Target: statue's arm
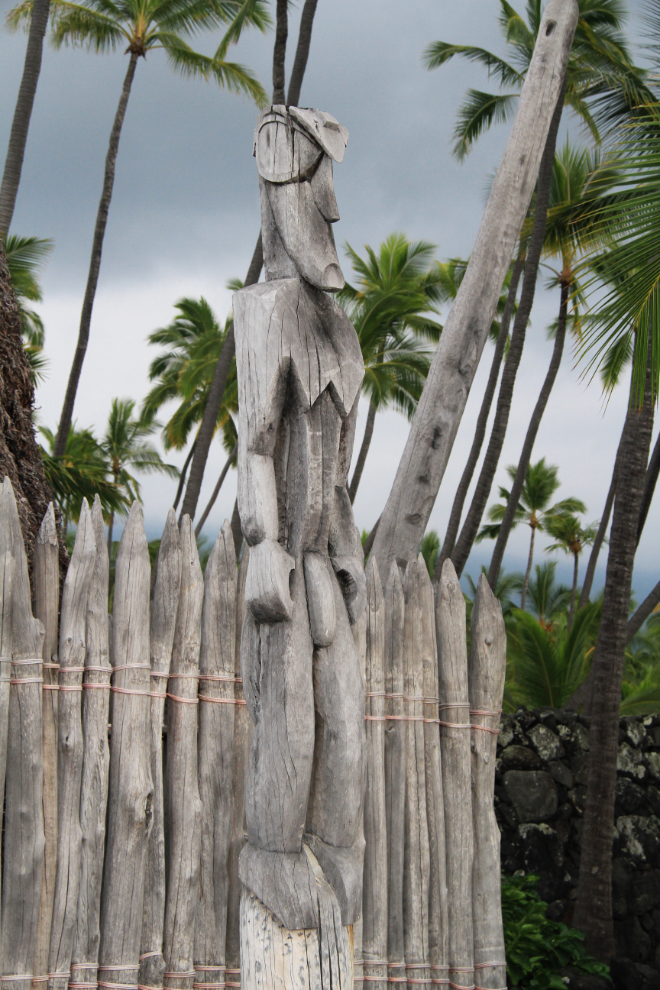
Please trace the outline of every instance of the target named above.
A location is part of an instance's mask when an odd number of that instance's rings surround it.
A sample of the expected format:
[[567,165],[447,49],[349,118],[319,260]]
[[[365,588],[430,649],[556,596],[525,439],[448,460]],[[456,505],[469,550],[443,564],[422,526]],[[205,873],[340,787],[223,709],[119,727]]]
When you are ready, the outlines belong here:
[[335,571],[340,582],[351,623],[355,623],[361,614],[366,604],[366,587],[364,574],[362,549],[348,490],[348,474],[351,462],[355,435],[359,397],[359,393],[353,406],[342,426],[334,510],[329,537],[331,560]]

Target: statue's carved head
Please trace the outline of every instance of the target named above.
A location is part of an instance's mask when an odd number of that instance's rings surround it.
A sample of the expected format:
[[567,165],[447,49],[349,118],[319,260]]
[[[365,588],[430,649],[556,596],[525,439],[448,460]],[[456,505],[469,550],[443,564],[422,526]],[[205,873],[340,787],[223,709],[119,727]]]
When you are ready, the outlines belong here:
[[328,291],[339,291],[344,285],[331,226],[339,217],[333,184],[332,161],[342,162],[349,132],[323,111],[275,105],[261,114],[256,125],[253,153],[257,161],[260,189],[264,259],[267,279],[288,277],[297,273],[316,287]]

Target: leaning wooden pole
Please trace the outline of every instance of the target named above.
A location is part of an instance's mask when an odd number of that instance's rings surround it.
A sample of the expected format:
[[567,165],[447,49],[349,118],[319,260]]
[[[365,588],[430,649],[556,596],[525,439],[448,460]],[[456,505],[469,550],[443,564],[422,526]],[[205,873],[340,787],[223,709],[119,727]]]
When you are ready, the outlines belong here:
[[149,619],[150,564],[141,506],[135,501],[127,519],[117,552],[112,629],[113,696],[106,855],[103,874],[98,985],[106,990],[117,990],[117,985],[137,988],[148,839],[150,830],[153,789],[150,768],[150,706]]
[[48,990],[66,990],[69,983],[77,920],[82,848],[82,835],[80,821],[80,807],[83,755],[81,704],[83,674],[86,651],[87,606],[96,560],[96,544],[93,523],[87,502],[83,500],[73,552],[63,589],[60,631],[59,672],[58,753],[58,857],[49,956]]
[[181,547],[175,512],[172,507],[168,513],[159,549],[151,607],[150,638],[150,658],[152,690],[150,704],[151,770],[153,785],[152,812],[152,824],[148,842],[143,921],[141,939],[139,985],[151,987],[162,987],[165,967],[163,952],[163,938],[166,894],[163,767],[163,729],[166,693],[179,603],[181,576]]
[[501,901],[500,866],[500,832],[495,816],[493,799],[494,791],[497,736],[506,670],[506,633],[500,604],[491,591],[486,576],[481,574],[471,617],[471,640],[468,677],[469,685],[470,715],[472,726],[472,805],[474,828],[474,861],[472,891],[475,984],[484,990],[498,990],[506,985],[506,966]]
[[4,879],[2,891],[2,935],[1,940],[2,990],[30,990],[38,929],[44,849],[42,794],[43,769],[42,760],[42,651],[44,628],[32,615],[28,565],[16,503],[10,483],[5,478],[2,502],[2,541],[6,564],[5,579],[10,576],[10,632],[6,638],[3,621],[3,649],[12,659],[10,688],[4,829]]
[[[6,770],[7,758],[12,644],[12,626],[11,621],[13,602],[12,594],[14,583],[14,547],[12,517],[14,502],[13,490],[9,480],[6,476],[0,487],[0,815],[4,815]],[[0,875],[2,864],[2,846],[0,842]],[[0,883],[0,897],[2,892],[2,887]]]
[[87,602],[86,650],[82,698],[82,731],[84,744],[80,798],[80,825],[82,836],[82,850],[75,940],[71,964],[71,980],[68,990],[87,990],[96,983],[100,934],[100,907],[105,845],[105,832],[109,777],[109,758],[108,732],[111,674],[108,613],[109,561],[101,503],[97,495],[92,508],[92,521],[96,547],[96,555]]
[[385,606],[376,561],[371,560],[367,568],[367,662],[366,695],[367,782],[364,817],[365,854],[363,880],[363,907],[362,952],[363,974],[376,990],[387,990],[387,943],[388,923],[387,900],[387,846],[385,778],[385,689],[383,663],[384,658]]
[[387,831],[388,921],[387,955],[390,975],[397,979],[405,976],[403,904],[405,825],[406,757],[406,730],[404,706],[404,640],[405,602],[399,567],[392,561],[385,591],[385,619],[384,656],[387,727],[385,746],[385,779]]
[[41,983],[48,972],[48,958],[57,864],[57,737],[58,715],[58,639],[60,586],[58,537],[53,503],[50,503],[34,543],[34,572],[33,576],[34,614],[43,624],[45,631],[43,650],[42,738],[43,758],[43,804],[45,847],[38,932],[34,963],[34,974],[37,979],[32,990],[42,990]]
[[228,884],[228,856],[233,824],[233,790],[235,702],[234,689],[236,681],[235,665],[237,569],[232,531],[229,522],[225,520],[216,540],[205,570],[201,637],[198,747],[199,761],[199,790],[202,803],[201,848],[201,894],[196,923],[194,965],[197,976],[197,987],[220,990],[225,982]]
[[197,722],[199,664],[204,586],[192,522],[189,516],[184,515],[180,528],[182,570],[180,594],[168,686],[167,749],[165,780],[165,815],[167,824],[166,865],[167,889],[164,934],[165,985],[172,990],[191,990],[195,976],[193,962],[196,912],[199,894],[202,811],[198,785]]
[[429,892],[430,864],[429,836],[427,814],[424,719],[424,676],[422,658],[422,613],[418,561],[409,562],[405,573],[404,682],[407,752],[406,779],[403,918],[404,922],[404,951],[409,990],[413,990],[417,980],[427,979],[430,964],[429,945]]
[[452,987],[474,987],[473,930],[472,912],[473,822],[471,799],[471,735],[468,692],[465,600],[452,562],[448,559],[444,563],[437,594],[436,619],[439,659],[439,683],[442,769],[446,847],[448,918],[448,976]]
[[562,86],[578,16],[578,0],[549,0],[544,10],[532,59],[526,77],[512,129],[489,195],[488,202],[464,278],[446,322],[418,406],[389,498],[381,517],[372,552],[383,574],[393,559],[404,565],[415,558],[442,480],[494,314],[501,289],[532,196],[550,124]]

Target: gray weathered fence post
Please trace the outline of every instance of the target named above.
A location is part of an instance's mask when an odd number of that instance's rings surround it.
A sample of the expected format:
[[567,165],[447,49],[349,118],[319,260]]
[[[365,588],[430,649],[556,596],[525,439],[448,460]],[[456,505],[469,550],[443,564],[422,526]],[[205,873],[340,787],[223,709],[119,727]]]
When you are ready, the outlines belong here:
[[[2,990],[29,990],[37,941],[44,848],[42,793],[43,775],[42,752],[42,653],[44,629],[40,621],[33,618],[27,560],[14,494],[9,479],[4,480],[0,523],[5,584],[4,609],[9,603],[10,615],[3,614],[2,654],[12,658],[9,706],[4,829],[4,879],[2,891]],[[7,581],[11,589],[7,596]]]
[[200,698],[198,744],[199,762],[199,789],[202,802],[201,895],[196,924],[194,963],[198,986],[205,986],[212,990],[222,990],[225,981],[228,883],[228,855],[233,823],[233,790],[235,703],[234,704],[237,589],[237,568],[232,530],[226,520],[218,535],[205,570],[200,662]]
[[404,645],[404,688],[407,717],[406,723],[407,751],[404,863],[404,938],[405,959],[409,990],[414,990],[414,981],[427,978],[429,963],[429,893],[430,857],[427,815],[423,688],[424,674],[422,659],[422,614],[420,598],[419,564],[415,559],[406,568],[404,585],[405,601]]
[[470,726],[467,670],[466,615],[465,601],[453,565],[449,559],[444,564],[437,593],[436,619],[439,659],[441,746],[445,820],[449,933],[448,940],[449,978],[454,987],[470,987],[474,986],[472,903],[473,829],[470,781],[471,777]]
[[165,962],[164,983],[169,990],[192,990],[195,919],[199,893],[202,810],[198,782],[197,725],[199,663],[201,639],[201,623],[204,589],[203,579],[191,518],[185,514],[180,524],[181,556],[181,587],[168,685],[167,752],[165,776],[166,862],[166,900],[163,953]]
[[113,695],[107,835],[101,903],[101,932],[99,958],[99,986],[111,990],[122,986],[137,987],[148,838],[150,829],[153,788],[150,769],[150,706],[149,620],[150,564],[141,506],[135,501],[127,519],[117,552],[112,630]]
[[472,727],[472,802],[474,822],[474,860],[472,898],[473,911],[475,984],[484,990],[496,990],[506,985],[506,967],[501,902],[500,863],[500,835],[493,804],[497,733],[506,669],[506,634],[500,604],[491,592],[486,576],[481,574],[471,617],[471,643],[469,665],[469,693]]
[[100,907],[105,845],[105,831],[109,776],[108,722],[111,668],[109,654],[108,600],[109,582],[109,560],[101,504],[97,495],[91,512],[96,548],[96,555],[87,602],[86,654],[82,698],[82,734],[84,743],[80,800],[80,825],[82,836],[82,848],[76,934],[72,958],[70,990],[87,990],[96,983],[100,933]]
[[148,842],[142,930],[140,948],[139,985],[162,987],[165,966],[163,955],[163,936],[165,912],[165,850],[163,772],[163,725],[166,694],[180,594],[181,574],[181,556],[180,539],[174,509],[169,509],[159,549],[151,606],[150,639],[150,658],[152,689],[150,704],[151,766],[153,787],[152,810],[152,824]]
[[[34,614],[43,624],[45,631],[43,650],[42,740],[43,762],[43,805],[45,846],[37,941],[34,963],[34,976],[42,980],[47,976],[49,947],[57,864],[57,806],[58,640],[60,583],[59,566],[59,549],[54,507],[50,502],[34,543],[34,565],[33,580]],[[43,990],[39,983],[34,983],[34,990]],[[0,726],[5,723],[0,716]],[[0,684],[0,692],[5,685]]]
[[387,945],[388,923],[387,894],[387,843],[385,777],[385,695],[384,668],[385,605],[377,565],[372,558],[367,567],[367,596],[366,729],[368,769],[364,816],[365,853],[363,886],[362,961],[365,975],[376,990],[385,990],[387,983]]
[[75,938],[79,896],[82,846],[80,810],[83,752],[81,705],[83,672],[86,653],[87,606],[96,558],[96,544],[93,523],[87,503],[83,498],[73,552],[63,588],[59,646],[58,755],[58,856],[49,955],[48,990],[67,990]]
[[[5,808],[5,788],[8,736],[12,641],[11,617],[12,613],[14,576],[15,570],[11,515],[13,511],[13,491],[9,480],[6,476],[0,486],[0,675],[0,816]],[[0,842],[0,875],[3,858]],[[2,892],[2,887],[0,883],[0,897]]]

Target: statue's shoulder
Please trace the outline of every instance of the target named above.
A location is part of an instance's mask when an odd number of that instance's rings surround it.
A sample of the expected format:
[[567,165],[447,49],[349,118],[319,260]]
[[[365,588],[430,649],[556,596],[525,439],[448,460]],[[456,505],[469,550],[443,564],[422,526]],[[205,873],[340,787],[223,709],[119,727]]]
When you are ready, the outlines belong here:
[[236,339],[249,337],[252,348],[263,346],[269,336],[275,333],[279,336],[289,323],[297,321],[297,310],[301,288],[300,280],[296,278],[287,278],[258,283],[244,288],[234,293],[233,300],[234,323]]

